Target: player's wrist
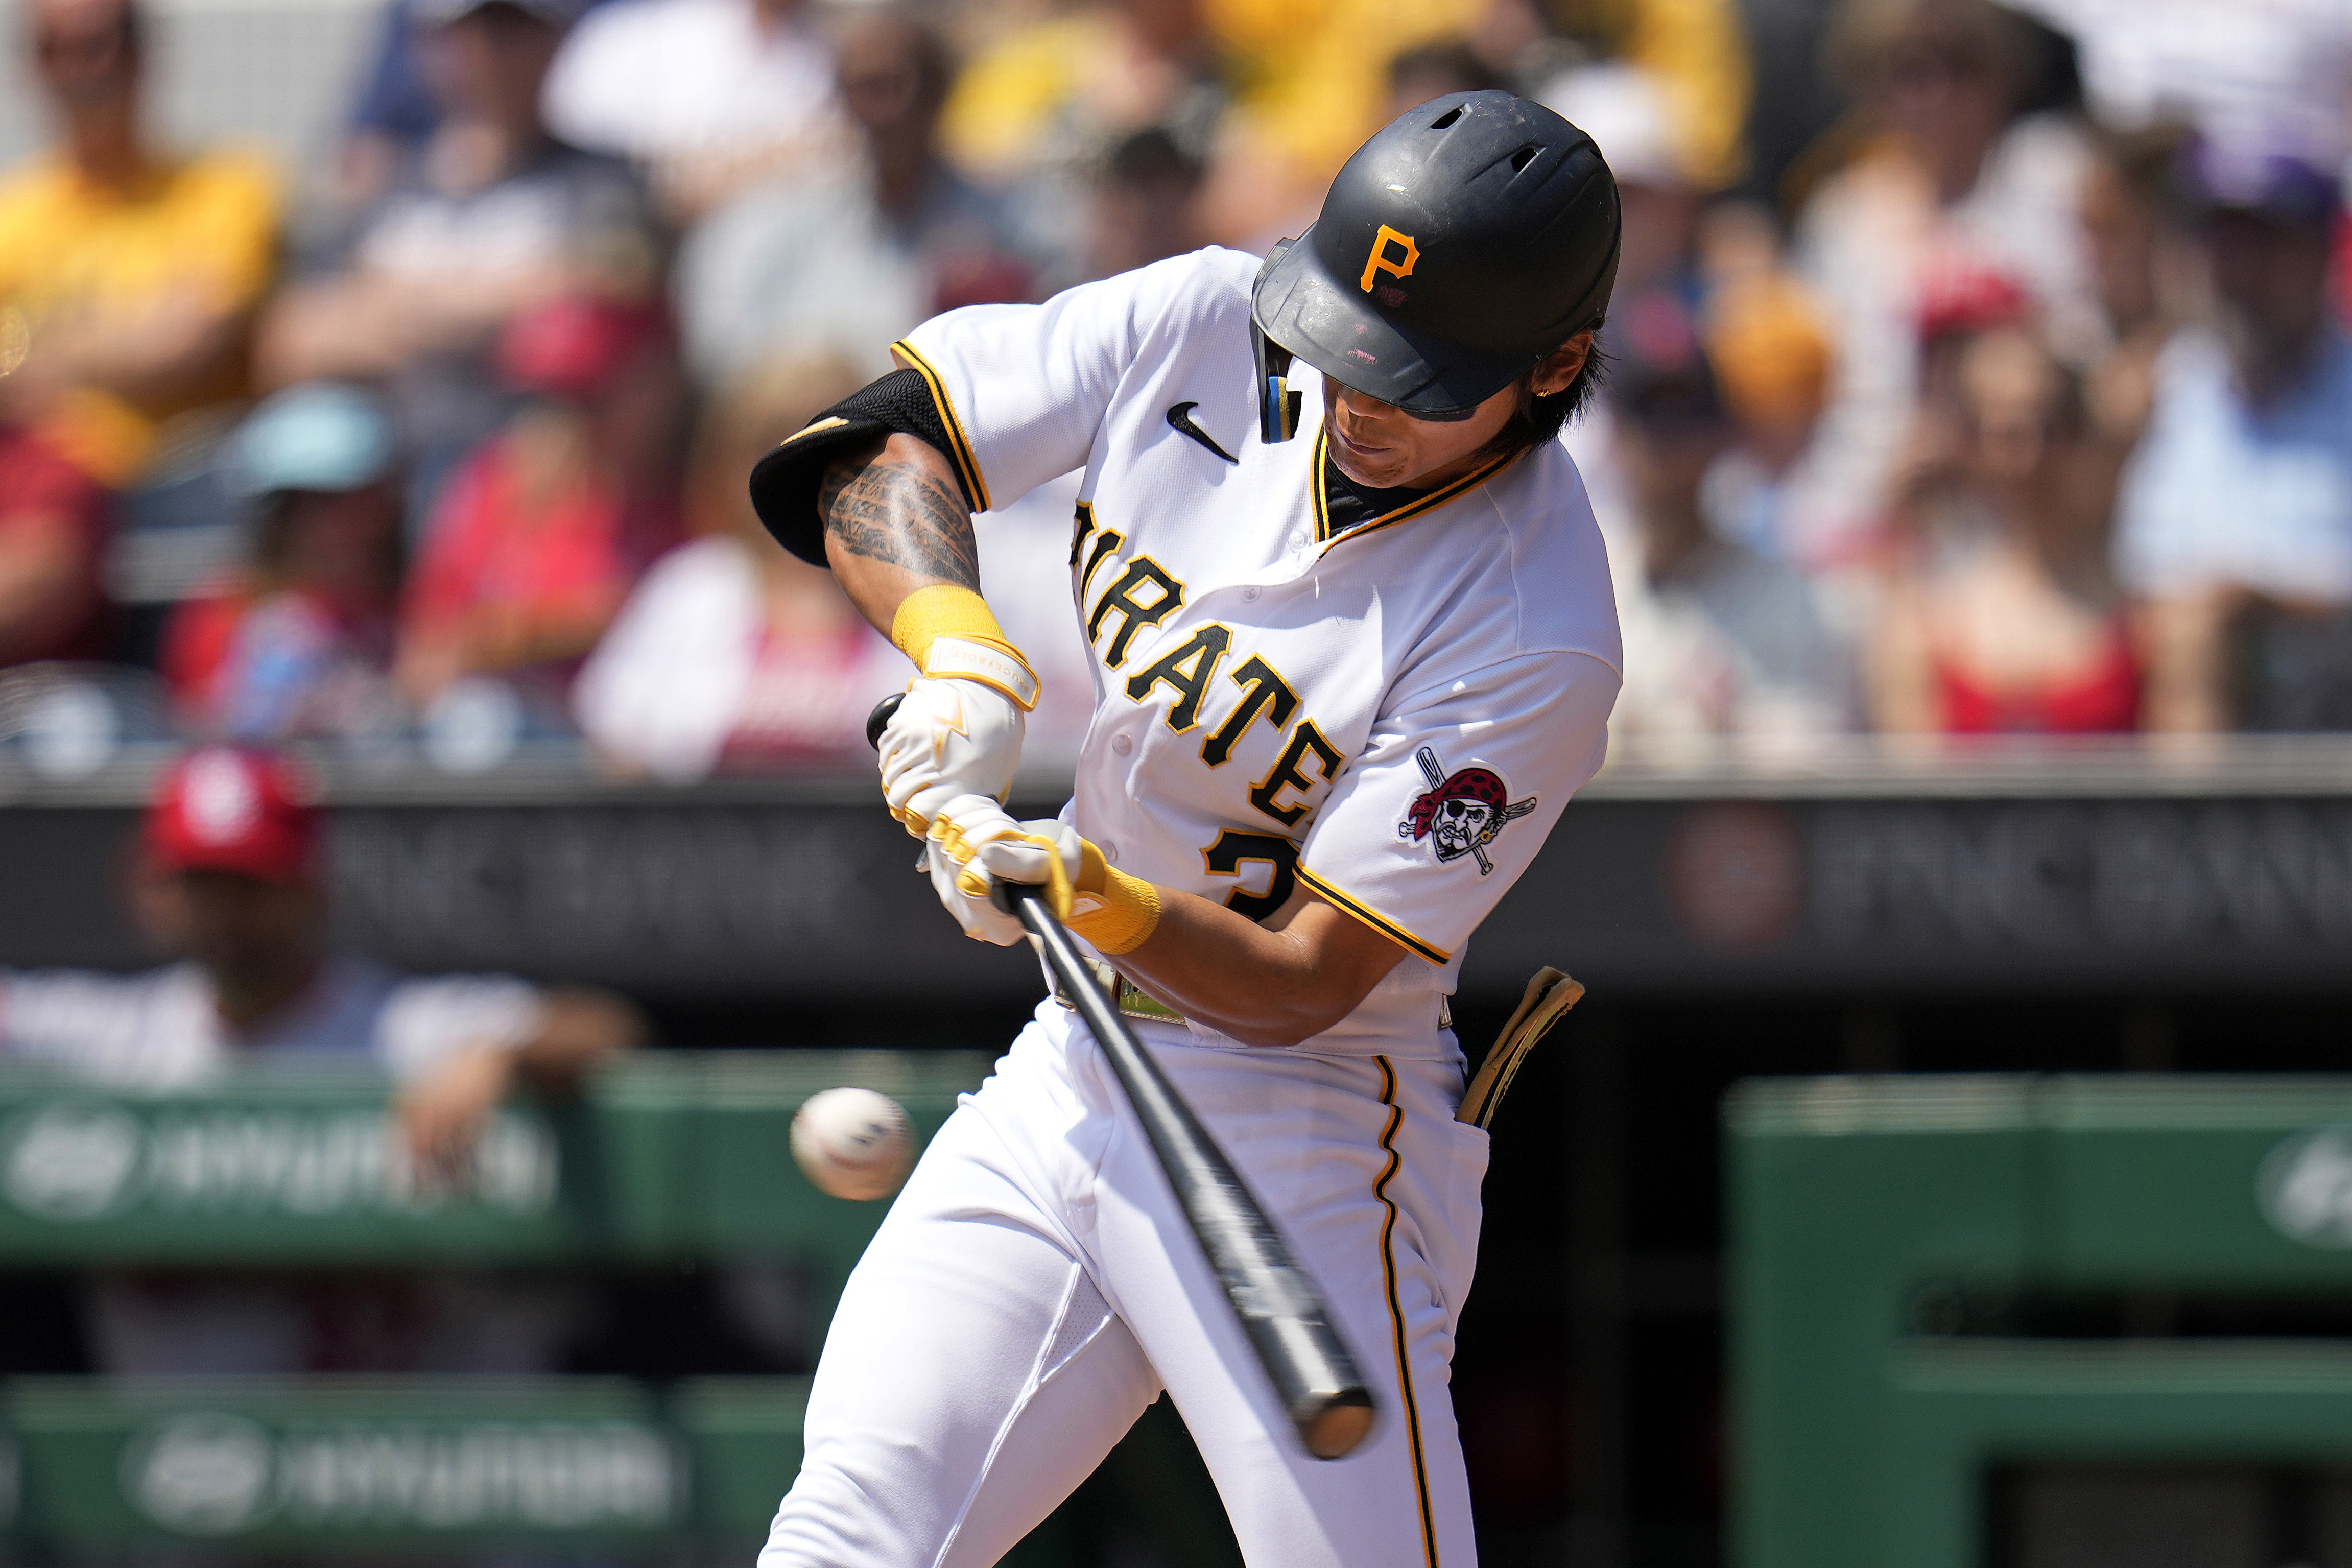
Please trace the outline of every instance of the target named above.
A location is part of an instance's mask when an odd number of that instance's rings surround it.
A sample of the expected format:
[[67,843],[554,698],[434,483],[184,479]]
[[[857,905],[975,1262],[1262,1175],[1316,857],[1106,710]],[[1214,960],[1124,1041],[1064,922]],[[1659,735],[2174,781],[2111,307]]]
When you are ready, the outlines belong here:
[[1005,636],[980,594],[954,584],[933,584],[909,595],[894,613],[891,640],[929,678],[967,679],[997,689],[1024,711],[1035,709],[1041,683],[1024,655]]
[[1151,936],[1160,917],[1161,900],[1156,885],[1111,867],[1093,842],[1081,839],[1079,867],[1067,926],[1108,957],[1133,952]]

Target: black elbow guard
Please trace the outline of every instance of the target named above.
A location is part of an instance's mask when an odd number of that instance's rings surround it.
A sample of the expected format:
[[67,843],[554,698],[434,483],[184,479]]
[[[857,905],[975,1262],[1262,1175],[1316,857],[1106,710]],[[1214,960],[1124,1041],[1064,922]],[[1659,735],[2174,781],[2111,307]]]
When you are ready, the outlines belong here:
[[778,542],[799,558],[818,565],[827,564],[820,491],[826,466],[838,453],[899,432],[916,436],[947,457],[969,508],[984,510],[943,411],[926,377],[913,370],[899,370],[874,382],[823,413],[763,457],[751,472],[750,494],[758,517]]

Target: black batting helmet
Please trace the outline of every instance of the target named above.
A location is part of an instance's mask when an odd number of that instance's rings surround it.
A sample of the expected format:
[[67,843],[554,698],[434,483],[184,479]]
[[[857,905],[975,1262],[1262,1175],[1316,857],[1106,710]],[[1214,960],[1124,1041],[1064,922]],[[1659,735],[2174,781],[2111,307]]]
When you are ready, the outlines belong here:
[[1292,353],[1352,389],[1418,415],[1460,414],[1484,401],[1605,313],[1618,264],[1621,222],[1616,184],[1591,139],[1553,111],[1507,91],[1441,96],[1405,113],[1362,145],[1336,177],[1316,224],[1262,268],[1253,297],[1267,440],[1287,437],[1290,414],[1278,383]]

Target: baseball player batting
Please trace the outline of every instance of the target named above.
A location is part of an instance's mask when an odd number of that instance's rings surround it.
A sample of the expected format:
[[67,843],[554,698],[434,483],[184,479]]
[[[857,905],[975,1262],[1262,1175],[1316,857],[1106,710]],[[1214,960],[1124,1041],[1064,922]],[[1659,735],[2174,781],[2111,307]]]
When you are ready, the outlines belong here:
[[[935,1137],[845,1288],[807,1405],[804,1462],[774,1521],[761,1568],[983,1568],[1071,1492],[1164,1388],[1195,1436],[1250,1563],[1273,1568],[1473,1563],[1472,1515],[1447,1385],[1454,1331],[1474,1269],[1490,1114],[1530,1035],[1471,1089],[1446,1010],[1466,942],[1601,760],[1622,656],[1602,542],[1559,430],[1591,390],[1591,350],[1614,281],[1621,223],[1614,183],[1589,137],[1530,101],[1492,91],[1433,100],[1383,129],[1346,164],[1307,234],[1262,259],[1213,247],[1068,291],[1042,305],[952,310],[895,346],[901,365],[782,443],[752,474],[753,500],[783,545],[821,563],[920,671],[878,738],[888,808],[917,836],[938,897],[970,936],[1012,946],[1024,929],[994,898],[998,881],[1043,886],[1063,926],[1090,948],[1132,1029],[1281,1232],[1371,1388],[1372,1428],[1343,1458],[1318,1460],[1299,1443],[1097,1042],[1066,996],[1048,996],[990,1078]],[[1019,823],[1003,809],[1038,681],[982,598],[971,517],[1070,470],[1084,471],[1068,564],[1097,705],[1060,818]],[[1574,983],[1548,971],[1521,1009],[1532,1030],[1573,1001]]]

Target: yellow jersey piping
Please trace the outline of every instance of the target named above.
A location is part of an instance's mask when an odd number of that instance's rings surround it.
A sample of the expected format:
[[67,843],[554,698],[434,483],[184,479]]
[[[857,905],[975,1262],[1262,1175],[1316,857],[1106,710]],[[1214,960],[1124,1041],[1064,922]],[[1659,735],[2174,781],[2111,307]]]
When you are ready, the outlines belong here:
[[993,510],[977,459],[939,373],[908,341],[901,340],[893,344],[890,353],[924,379],[954,448],[949,455],[954,462],[975,510],[983,511]]
[[[1356,526],[1337,536],[1340,540],[1356,538],[1416,517],[1446,503],[1486,482],[1519,455],[1516,450],[1494,459],[1476,469],[1422,497]],[[1325,479],[1328,463],[1328,429],[1318,426],[1312,459],[1312,494],[1318,542],[1333,541]]]

